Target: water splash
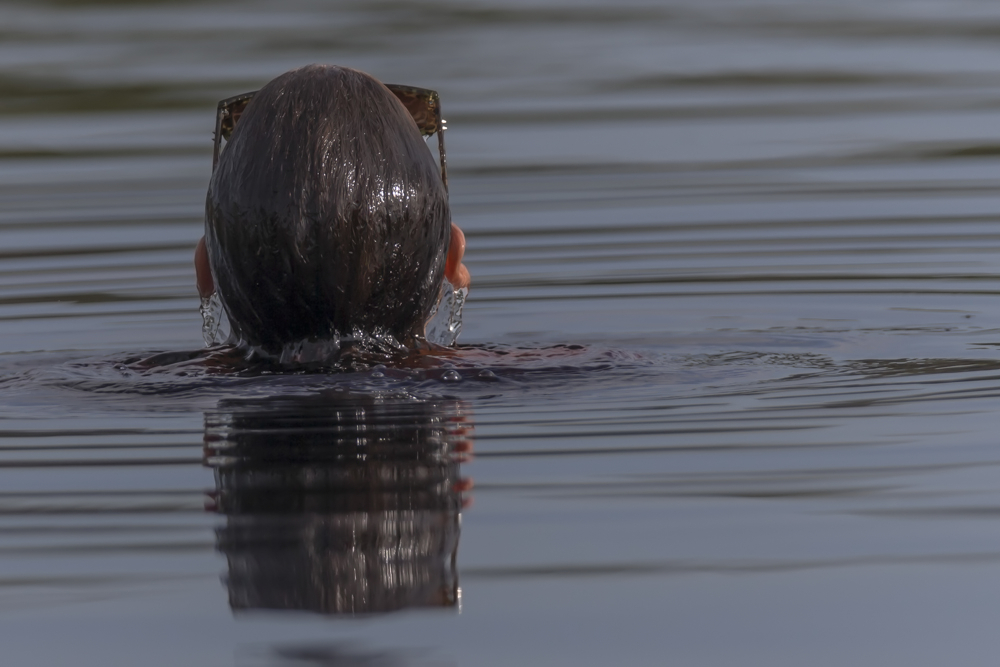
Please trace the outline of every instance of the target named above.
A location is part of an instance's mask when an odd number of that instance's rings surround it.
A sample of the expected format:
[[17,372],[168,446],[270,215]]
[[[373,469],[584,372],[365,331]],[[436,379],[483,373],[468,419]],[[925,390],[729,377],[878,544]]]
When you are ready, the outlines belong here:
[[455,345],[462,330],[463,309],[468,295],[468,287],[456,290],[446,279],[442,286],[442,297],[432,313],[426,328],[426,337],[428,341],[450,347]]
[[[277,353],[254,346],[244,347],[248,359],[266,359],[282,364],[310,364],[336,362],[347,352],[357,353],[366,358],[379,356],[390,357],[407,349],[389,333],[380,329],[369,332],[356,329],[345,335],[336,332],[320,340],[309,339],[286,344]],[[463,311],[469,292],[468,288],[456,289],[445,279],[441,288],[442,295],[434,309],[426,327],[426,340],[447,347],[455,346],[463,327]],[[229,322],[218,294],[214,292],[210,297],[201,299],[199,309],[202,319],[202,335],[206,347],[239,343],[231,337]]]
[[355,327],[348,335],[334,331],[327,337],[320,339],[307,339],[285,344],[276,355],[256,346],[250,346],[248,358],[269,359],[284,366],[299,365],[325,366],[330,365],[344,369],[368,369],[374,360],[382,359],[387,360],[398,354],[405,352],[407,348],[390,333],[380,328],[368,332]]
[[468,294],[468,288],[462,288],[457,290],[453,290],[451,294],[449,315],[446,327],[446,331],[449,337],[448,346],[454,346],[462,330],[463,320],[463,310]]
[[223,316],[223,307],[216,291],[211,296],[201,298],[199,310],[202,318],[202,333],[206,348],[222,343],[224,339],[220,334]]

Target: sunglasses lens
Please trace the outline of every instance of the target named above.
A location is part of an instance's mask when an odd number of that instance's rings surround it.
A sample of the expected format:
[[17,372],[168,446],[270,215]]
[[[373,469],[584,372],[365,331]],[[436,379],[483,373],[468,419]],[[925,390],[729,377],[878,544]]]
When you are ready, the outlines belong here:
[[223,107],[223,115],[220,128],[222,137],[228,141],[239,119],[251,98],[246,98],[235,101],[228,104]]
[[389,89],[402,103],[414,119],[423,136],[429,136],[439,131],[439,99],[437,93],[429,90],[402,86],[388,85]]

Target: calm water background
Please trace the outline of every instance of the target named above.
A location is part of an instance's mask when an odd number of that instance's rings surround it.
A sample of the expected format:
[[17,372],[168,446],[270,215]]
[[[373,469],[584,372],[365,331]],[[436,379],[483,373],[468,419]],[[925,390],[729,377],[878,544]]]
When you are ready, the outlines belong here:
[[[4,665],[993,665],[1000,645],[1000,453],[996,412],[1000,378],[1000,6],[992,2],[697,1],[631,2],[112,2],[8,0],[0,5],[0,637]],[[201,230],[216,102],[310,61],[355,66],[384,80],[439,89],[447,119],[453,214],[467,232],[473,281],[455,382],[441,369],[416,374],[232,377],[181,367],[142,373],[122,363],[154,352],[198,349],[201,335],[190,255]],[[352,446],[369,454],[377,472],[417,471],[429,486],[368,496],[336,479]],[[356,535],[395,535],[395,560],[382,562]],[[461,477],[475,480],[458,527]],[[471,446],[476,456],[458,461],[446,453]]]

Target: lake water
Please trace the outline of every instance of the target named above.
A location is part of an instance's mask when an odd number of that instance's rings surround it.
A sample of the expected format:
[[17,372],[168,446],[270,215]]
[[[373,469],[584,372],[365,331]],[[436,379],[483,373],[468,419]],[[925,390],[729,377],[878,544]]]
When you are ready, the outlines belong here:
[[[0,4],[0,634],[4,665],[367,665],[989,665],[996,661],[1000,612],[1000,194],[1000,6],[990,2],[697,1],[113,2],[11,0]],[[216,102],[311,61],[350,65],[386,81],[440,90],[446,119],[453,217],[466,230],[473,281],[459,356],[423,370],[293,375],[231,375],[183,364],[147,369],[127,364],[155,353],[197,350],[202,337],[190,257],[201,228]]]

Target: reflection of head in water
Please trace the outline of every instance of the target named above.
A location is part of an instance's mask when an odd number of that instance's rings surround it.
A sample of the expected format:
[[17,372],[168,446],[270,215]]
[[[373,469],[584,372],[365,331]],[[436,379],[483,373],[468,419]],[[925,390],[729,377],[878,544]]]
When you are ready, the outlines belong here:
[[206,206],[206,244],[215,284],[238,340],[274,351],[296,341],[334,338],[357,331],[391,335],[402,344],[421,334],[439,294],[452,233],[447,195],[438,166],[406,109],[386,87],[367,74],[343,67],[314,65],[288,72],[265,85],[252,99],[236,126],[210,182]]
[[217,411],[206,414],[206,463],[216,470],[216,509],[227,516],[225,525],[217,530],[217,548],[227,557],[230,606],[234,608],[300,609],[328,613],[361,613],[389,611],[414,606],[455,606],[458,599],[456,564],[462,487],[456,451],[468,448],[461,403],[448,399],[418,400],[408,396],[377,397],[327,392],[306,396],[221,401]]

